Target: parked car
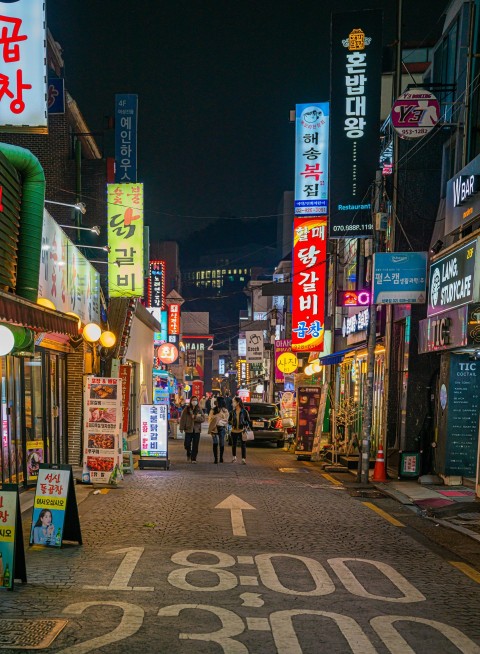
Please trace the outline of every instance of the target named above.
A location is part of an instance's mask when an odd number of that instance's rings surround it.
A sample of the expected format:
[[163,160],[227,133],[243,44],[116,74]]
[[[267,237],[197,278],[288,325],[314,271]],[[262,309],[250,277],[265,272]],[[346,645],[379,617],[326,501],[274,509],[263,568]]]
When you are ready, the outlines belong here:
[[249,413],[255,438],[255,442],[276,442],[278,448],[283,447],[285,435],[279,411],[275,404],[251,402],[253,403],[245,403],[245,407]]

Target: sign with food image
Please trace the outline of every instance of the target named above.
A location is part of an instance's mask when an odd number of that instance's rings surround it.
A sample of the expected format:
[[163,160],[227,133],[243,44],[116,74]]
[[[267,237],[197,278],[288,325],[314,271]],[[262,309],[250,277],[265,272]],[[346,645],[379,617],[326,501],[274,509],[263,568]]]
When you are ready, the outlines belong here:
[[122,380],[118,378],[103,378],[92,376],[87,376],[85,381],[84,390],[84,437],[83,460],[83,481],[87,483],[115,483],[122,470],[121,432],[122,426],[122,410],[121,406],[122,392]]
[[297,420],[296,441],[295,454],[304,456],[312,454],[314,440],[317,421],[317,416],[320,403],[321,393],[321,387],[313,386],[298,387]]

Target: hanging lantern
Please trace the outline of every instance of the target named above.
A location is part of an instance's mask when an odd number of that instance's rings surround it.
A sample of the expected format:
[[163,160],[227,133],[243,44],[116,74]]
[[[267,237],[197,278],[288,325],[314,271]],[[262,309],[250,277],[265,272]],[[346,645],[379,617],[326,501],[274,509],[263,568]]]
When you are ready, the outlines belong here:
[[97,324],[92,322],[85,325],[83,329],[83,335],[84,339],[88,342],[93,343],[99,340],[102,332],[101,327]]
[[115,344],[117,339],[114,333],[110,331],[105,331],[101,333],[100,339],[100,343],[103,347],[108,348],[113,347]]
[[10,353],[14,347],[15,341],[14,336],[12,332],[8,327],[4,325],[0,325],[0,356],[4,356]]

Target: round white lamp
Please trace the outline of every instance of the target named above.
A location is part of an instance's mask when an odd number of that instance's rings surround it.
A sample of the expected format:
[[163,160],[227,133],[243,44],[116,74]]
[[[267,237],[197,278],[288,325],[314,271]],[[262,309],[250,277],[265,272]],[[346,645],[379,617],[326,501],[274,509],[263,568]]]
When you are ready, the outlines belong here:
[[4,356],[10,353],[14,346],[14,336],[12,332],[8,327],[4,325],[0,325],[0,356]]
[[100,343],[103,347],[108,348],[112,347],[115,345],[116,341],[116,337],[114,333],[110,331],[105,331],[101,333],[100,339]]
[[88,342],[93,343],[99,340],[101,336],[102,332],[101,327],[97,324],[92,322],[85,325],[83,331],[83,335],[84,339]]

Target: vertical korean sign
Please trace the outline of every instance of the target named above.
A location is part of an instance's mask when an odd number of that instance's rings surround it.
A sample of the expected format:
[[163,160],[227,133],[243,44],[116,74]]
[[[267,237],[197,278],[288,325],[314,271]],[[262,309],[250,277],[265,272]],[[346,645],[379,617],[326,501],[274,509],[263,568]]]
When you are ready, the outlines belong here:
[[168,406],[164,404],[159,404],[155,405],[141,405],[141,456],[146,457],[167,458],[167,430]]
[[149,261],[148,297],[148,305],[150,308],[165,309],[166,296],[165,291],[165,261],[157,260]]
[[143,207],[143,184],[107,184],[108,219],[108,243],[110,250],[108,257],[108,276],[110,297],[142,297],[144,292],[143,267],[143,228],[144,224]]
[[12,588],[13,584],[16,530],[17,514],[18,490],[13,490],[0,489],[0,588]]
[[316,103],[314,104],[296,104],[295,193],[295,215],[327,215],[328,211],[328,148],[329,126],[329,103]]
[[293,281],[292,350],[297,351],[323,351],[324,344],[325,298],[326,268],[326,236],[327,222],[326,218],[302,218],[294,217]]
[[371,188],[378,165],[380,145],[379,138],[382,47],[382,12],[378,10],[367,10],[332,15],[331,36],[331,65],[330,144],[334,154],[330,161],[330,193],[329,238],[358,237],[371,237],[373,232],[371,212]]
[[118,474],[121,457],[120,436],[123,421],[122,408],[122,380],[118,378],[102,378],[88,375],[85,379],[84,390],[84,420],[83,481],[89,483],[114,483]]
[[0,131],[16,132],[48,133],[47,110],[46,27],[44,0],[18,0],[14,2],[0,2],[0,51],[1,55],[0,76]]
[[180,335],[180,305],[176,304],[171,304],[168,308],[168,335]]
[[135,94],[115,94],[115,182],[120,183],[134,183],[137,179],[137,134],[138,112],[138,96]]
[[62,542],[71,470],[53,469],[43,464],[39,471],[35,495],[32,519],[32,528],[30,538],[30,544],[41,545],[55,547],[60,547]]

